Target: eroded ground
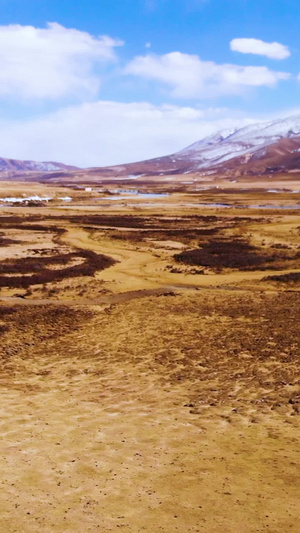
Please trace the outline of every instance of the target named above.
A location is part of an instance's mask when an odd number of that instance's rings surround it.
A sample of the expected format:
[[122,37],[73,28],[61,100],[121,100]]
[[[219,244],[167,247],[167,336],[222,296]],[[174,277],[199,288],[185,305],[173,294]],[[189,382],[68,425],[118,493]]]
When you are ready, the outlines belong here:
[[297,210],[181,207],[181,203],[170,199],[164,208],[157,206],[158,199],[144,209],[142,198],[136,209],[119,205],[97,208],[87,203],[77,207],[6,207],[1,213],[0,257],[1,453],[0,530],[7,532],[60,532],[77,533],[85,531],[164,532],[298,532],[300,516],[299,429],[300,403],[299,325],[300,313],[300,225]]

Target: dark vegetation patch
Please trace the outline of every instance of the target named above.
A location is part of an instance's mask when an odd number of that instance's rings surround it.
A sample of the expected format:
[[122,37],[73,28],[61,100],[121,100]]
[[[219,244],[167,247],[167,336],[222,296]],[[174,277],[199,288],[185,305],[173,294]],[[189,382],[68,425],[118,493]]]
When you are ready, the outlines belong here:
[[[112,258],[87,250],[81,250],[81,251],[49,257],[30,257],[15,259],[10,259],[0,262],[0,287],[19,288],[26,289],[32,285],[41,284],[58,281],[68,278],[89,276],[93,276],[96,272],[112,266],[115,262]],[[67,265],[69,261],[78,258],[84,258],[82,263],[57,270],[46,268],[52,265]],[[24,274],[24,276],[16,275],[7,275],[10,274]]]
[[172,228],[179,229],[188,228],[191,223],[200,223],[204,224],[215,223],[223,219],[213,215],[190,215],[175,217],[164,217],[158,214],[155,214],[150,217],[146,216],[122,215],[79,215],[64,217],[59,217],[60,220],[66,220],[74,224],[86,226],[97,226],[112,227],[116,228],[121,227],[127,228],[150,229],[154,229]]
[[[104,350],[108,350],[106,344],[113,326],[126,316],[127,328],[118,336],[113,353],[107,351],[107,357],[122,361],[127,358],[143,371],[154,372],[159,376],[164,386],[184,386],[183,390],[189,400],[186,407],[193,408],[192,414],[200,413],[204,415],[219,406],[226,405],[234,408],[233,417],[238,412],[246,416],[257,411],[283,409],[300,414],[299,377],[300,363],[299,359],[300,337],[300,296],[298,292],[261,293],[202,290],[196,293],[185,292],[167,300],[163,297],[143,301],[128,302],[121,310],[119,306],[113,308],[110,315],[105,315],[101,324],[103,335],[99,340]],[[138,343],[134,340],[142,329],[144,334]],[[132,339],[131,343],[124,348],[129,331]],[[144,359],[140,354],[143,349],[147,350],[148,358]]]
[[201,244],[201,248],[184,251],[174,255],[174,259],[178,262],[193,266],[202,266],[220,270],[224,268],[228,268],[244,270],[248,270],[269,268],[270,263],[283,258],[275,255],[268,255],[262,252],[257,248],[251,245],[243,239],[233,239],[231,240],[216,240]]
[[197,236],[201,236],[202,235],[204,236],[209,235],[213,235],[217,233],[222,229],[224,229],[225,228],[216,227],[214,228],[206,228],[198,229],[197,232]]
[[1,336],[5,333],[7,333],[10,329],[10,324],[7,323],[7,321],[11,321],[11,315],[12,315],[16,312],[16,308],[12,306],[0,306],[0,336]]
[[0,274],[25,274],[39,272],[49,265],[67,265],[71,260],[84,256],[79,252],[73,252],[75,253],[70,253],[51,256],[45,257],[24,257],[17,259],[8,259],[4,261],[0,262]]
[[283,244],[279,243],[275,243],[270,246],[270,247],[274,249],[281,249],[285,250],[290,249],[290,246],[288,245]]
[[[249,223],[257,223],[262,220],[260,218],[240,217],[230,217],[226,216],[220,217],[213,215],[189,215],[177,217],[171,217],[158,215],[154,215],[150,217],[144,217],[113,215],[95,215],[67,217],[68,222],[81,226],[90,231],[96,230],[98,227],[103,228],[107,228],[107,232],[115,229],[115,233],[111,234],[112,238],[123,240],[127,239],[133,241],[142,240],[146,237],[159,238],[171,237],[176,238],[192,239],[204,237],[216,234],[223,230],[234,229],[238,229],[240,225],[244,225]],[[137,231],[131,233],[126,231],[118,232],[117,228],[134,229]]]
[[15,313],[16,312],[16,308],[14,306],[10,306],[2,305],[0,307],[0,319],[4,318],[2,317],[6,317],[9,315],[11,315]]
[[[143,227],[135,227],[129,222],[125,228],[124,224],[121,232],[116,225],[109,225],[113,222],[111,218],[108,226],[101,226],[101,230],[105,229],[108,233],[110,238],[123,241],[136,242],[144,242],[150,239],[155,240],[174,240],[182,243],[187,244],[197,241],[205,242],[207,237],[214,235],[219,235],[228,230],[240,232],[240,224],[244,224],[253,220],[247,217],[227,217],[205,216],[188,216],[184,217],[172,218],[165,217],[149,218]],[[86,225],[88,226],[83,226],[85,230],[92,232],[97,231],[97,226]]]
[[7,238],[0,236],[0,247],[3,246],[9,246],[14,244],[18,244],[19,242],[19,241],[12,239]]
[[122,216],[120,215],[111,216],[101,215],[83,215],[81,216],[75,216],[67,217],[68,221],[75,224],[80,225],[92,225],[101,226],[116,227],[137,228],[141,228],[148,227],[151,223],[151,219],[144,217],[138,217],[127,215]]
[[1,336],[0,351],[0,357],[4,360],[10,360],[14,355],[23,356],[27,359],[31,351],[40,351],[43,356],[45,351],[45,344],[43,342],[53,341],[80,329],[83,323],[90,319],[94,315],[89,310],[77,309],[64,306],[35,306],[29,307],[16,305],[12,307],[0,306],[0,313],[3,329]]
[[[45,223],[48,219],[40,215],[29,215],[27,216],[4,216],[0,217],[0,229],[15,229],[29,231],[48,232],[52,233],[61,234],[65,233],[64,229],[58,226],[51,223],[47,225]],[[52,217],[49,220],[59,220],[60,217]]]
[[[133,231],[121,231],[111,230],[110,234],[110,238],[118,240],[134,242],[143,242],[147,240],[173,240],[188,244],[190,241],[198,239],[204,236],[218,234],[223,228],[217,227],[215,228],[185,229],[178,228],[166,229],[160,229]],[[95,228],[88,227],[87,230],[94,230]]]
[[[174,265],[167,265],[166,268],[166,270],[168,270],[172,273],[180,274],[185,272],[185,269],[183,268],[184,269],[172,266]],[[193,268],[188,270],[188,274],[192,274],[203,275],[205,274],[205,269]]]
[[[83,226],[91,230],[97,227],[116,228],[122,228],[159,231],[175,231],[174,236],[178,231],[197,232],[196,235],[213,235],[221,229],[227,229],[233,227],[237,227],[241,224],[248,223],[257,223],[261,221],[261,218],[254,218],[242,216],[238,217],[207,215],[186,215],[175,217],[162,216],[158,214],[147,216],[123,215],[96,215],[82,215],[60,216],[46,217],[42,215],[12,216],[6,216],[0,217],[0,228],[12,228],[36,231],[45,231],[58,233],[63,233],[65,230],[52,223],[65,221],[79,226]],[[49,221],[48,225],[44,224]]]
[[263,278],[264,281],[273,281],[285,283],[299,283],[300,281],[300,272],[293,272],[291,273],[290,273],[279,275],[268,276]]
[[[26,257],[10,259],[0,262],[0,287],[18,288],[27,289],[32,285],[43,284],[60,281],[66,278],[70,278],[86,276],[94,276],[95,273],[113,265],[115,261],[107,256],[101,255],[89,250],[79,250],[75,252],[65,253],[58,253],[55,255],[45,255],[48,250],[31,250],[35,255],[31,257]],[[54,224],[46,225],[43,217],[34,215],[25,217],[9,216],[0,218],[0,226],[4,229],[15,229],[27,231],[34,231],[54,234],[53,242],[59,242],[59,238],[66,230]],[[70,264],[77,260],[81,260],[79,264]]]
[[25,222],[34,222],[43,220],[45,218],[41,215],[31,215],[19,216],[13,215],[9,215],[7,216],[0,216],[0,227],[4,224],[15,224],[15,223],[19,224]]
[[54,225],[50,225],[48,226],[40,224],[24,224],[20,221],[18,222],[4,222],[6,223],[1,222],[1,227],[7,229],[15,229],[29,231],[44,232],[48,232],[52,233],[61,234],[65,233],[64,229]]

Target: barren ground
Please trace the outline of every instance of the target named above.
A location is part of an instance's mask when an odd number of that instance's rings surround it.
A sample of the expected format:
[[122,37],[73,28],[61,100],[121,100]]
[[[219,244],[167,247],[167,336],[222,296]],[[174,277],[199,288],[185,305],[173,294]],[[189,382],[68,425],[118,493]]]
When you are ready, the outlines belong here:
[[[220,203],[231,203],[231,208],[197,206],[210,200],[210,193],[203,197],[176,193],[169,197],[112,201],[76,191],[78,201],[66,206],[57,199],[71,193],[56,187],[54,204],[28,207],[7,205],[0,210],[0,339],[1,451],[0,532],[80,533],[85,532],[204,532],[211,533],[298,532],[300,515],[300,428],[300,365],[299,361],[300,285],[300,227],[297,194],[280,194],[266,200],[263,191],[221,193]],[[9,195],[24,194],[25,184],[9,184]],[[272,203],[273,209],[240,207]],[[42,195],[52,189],[39,184],[36,193]]]

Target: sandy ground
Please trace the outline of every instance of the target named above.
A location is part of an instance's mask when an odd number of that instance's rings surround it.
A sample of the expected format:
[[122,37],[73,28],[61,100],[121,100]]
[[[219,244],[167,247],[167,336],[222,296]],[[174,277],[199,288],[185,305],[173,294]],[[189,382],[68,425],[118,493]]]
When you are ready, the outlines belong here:
[[[50,255],[80,248],[106,255],[118,261],[114,266],[98,272],[92,277],[65,279],[46,286],[33,286],[26,297],[26,289],[2,287],[0,297],[1,370],[0,374],[1,450],[0,532],[80,533],[85,531],[166,532],[246,533],[299,531],[300,508],[299,431],[300,396],[299,335],[299,284],[284,285],[262,280],[269,274],[297,272],[297,259],[289,259],[283,268],[263,271],[226,270],[198,275],[185,265],[180,273],[171,273],[167,266],[174,263],[173,254],[192,245],[183,233],[182,240],[156,231],[151,240],[133,241],[127,231],[128,239],[116,240],[106,228],[87,229],[87,224],[63,218],[64,214],[95,213],[95,206],[81,206],[80,210],[24,208],[2,209],[5,216],[42,215],[43,221],[30,223],[62,227],[67,231],[57,239],[54,232],[34,231],[2,223],[1,233],[7,238],[19,241],[0,248],[2,261],[30,256],[43,245]],[[252,213],[253,220],[233,222],[221,235],[251,235],[252,242],[269,250],[275,245],[289,244],[288,255],[296,254],[300,243],[298,213]],[[221,218],[210,223],[223,227],[237,211],[205,211],[205,215],[218,213]],[[106,213],[133,214],[128,207],[107,207]],[[174,210],[172,201],[162,214],[169,216]],[[189,214],[178,210],[173,213],[178,217]],[[249,218],[249,210],[238,214]]]

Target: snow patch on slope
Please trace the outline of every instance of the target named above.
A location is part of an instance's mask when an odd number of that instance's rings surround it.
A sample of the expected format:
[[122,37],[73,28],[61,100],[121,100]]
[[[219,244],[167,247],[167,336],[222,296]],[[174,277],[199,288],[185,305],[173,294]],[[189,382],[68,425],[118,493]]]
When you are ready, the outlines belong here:
[[177,161],[189,160],[199,164],[195,167],[199,170],[214,166],[231,159],[237,157],[254,152],[259,147],[263,148],[272,144],[284,138],[291,138],[300,135],[300,115],[289,118],[254,124],[238,129],[220,131],[197,142],[176,154]]

